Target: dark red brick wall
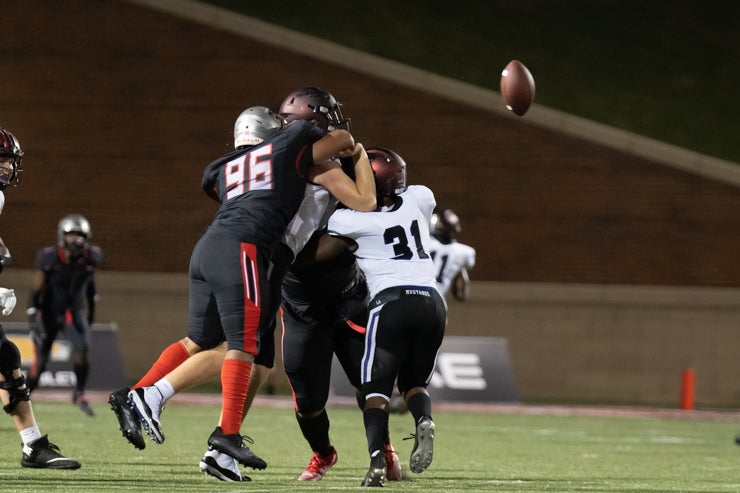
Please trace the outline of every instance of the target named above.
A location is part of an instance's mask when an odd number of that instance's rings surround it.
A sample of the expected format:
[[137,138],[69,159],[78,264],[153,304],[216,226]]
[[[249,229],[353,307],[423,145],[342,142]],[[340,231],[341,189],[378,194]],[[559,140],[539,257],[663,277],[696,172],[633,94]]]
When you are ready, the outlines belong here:
[[343,101],[357,138],[367,145],[391,146],[409,162],[409,182],[426,184],[435,191],[439,204],[457,210],[465,229],[459,239],[476,247],[479,261],[471,276],[481,280],[717,286],[740,286],[740,265],[734,258],[740,247],[740,189],[534,126],[526,119],[506,118],[425,93],[124,2],[5,0],[0,58],[4,72],[0,84],[0,125],[15,131],[27,153],[22,187],[6,192],[6,210],[0,221],[0,232],[19,267],[32,268],[34,250],[55,240],[55,224],[66,212],[82,212],[92,221],[95,239],[107,254],[106,269],[123,271],[186,272],[190,250],[210,220],[216,208],[198,189],[204,165],[229,149],[233,122],[240,110],[258,103],[277,107],[287,93],[300,86],[317,85],[330,90]]

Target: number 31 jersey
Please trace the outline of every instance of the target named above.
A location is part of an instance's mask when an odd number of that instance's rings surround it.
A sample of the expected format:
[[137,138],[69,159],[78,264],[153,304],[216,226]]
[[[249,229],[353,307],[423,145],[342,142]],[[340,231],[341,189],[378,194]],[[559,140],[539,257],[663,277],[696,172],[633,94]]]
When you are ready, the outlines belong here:
[[371,296],[375,295],[384,289],[397,286],[417,286],[436,287],[434,264],[428,252],[430,244],[429,226],[432,213],[436,203],[431,189],[421,185],[412,185],[404,192],[397,196],[397,201],[391,206],[387,206],[375,212],[359,212],[348,209],[337,210],[329,220],[328,229],[329,235],[346,237],[354,241],[358,247],[354,253],[360,267],[366,276]]

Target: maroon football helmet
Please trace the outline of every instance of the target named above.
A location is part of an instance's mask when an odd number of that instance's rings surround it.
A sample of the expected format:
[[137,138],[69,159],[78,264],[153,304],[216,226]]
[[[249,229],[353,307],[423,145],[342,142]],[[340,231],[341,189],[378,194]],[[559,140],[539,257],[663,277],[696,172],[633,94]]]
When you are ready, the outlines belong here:
[[9,171],[4,171],[0,172],[0,190],[5,190],[8,185],[18,186],[20,179],[20,175],[22,171],[22,158],[24,153],[21,149],[18,139],[8,130],[0,128],[0,157],[6,158],[11,156],[12,160],[12,169]]
[[451,209],[446,209],[441,212],[433,214],[431,218],[430,233],[439,240],[442,244],[448,244],[455,240],[457,234],[461,232],[462,230],[459,218]]
[[350,119],[343,116],[341,109],[342,105],[332,94],[317,87],[306,87],[295,91],[286,97],[279,110],[280,116],[287,122],[298,120],[308,121],[323,129],[325,133],[341,128],[350,131]]
[[[369,159],[375,176],[376,188],[376,192],[379,199],[395,196],[405,191],[407,187],[406,180],[406,164],[404,159],[394,151],[386,148],[371,148],[366,150]],[[379,205],[383,200],[379,200]]]

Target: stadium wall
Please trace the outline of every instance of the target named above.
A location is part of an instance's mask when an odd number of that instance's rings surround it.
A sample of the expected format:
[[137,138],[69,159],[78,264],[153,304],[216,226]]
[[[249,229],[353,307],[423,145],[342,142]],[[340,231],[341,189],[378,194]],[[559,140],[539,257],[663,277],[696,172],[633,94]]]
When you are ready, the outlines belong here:
[[[681,373],[689,367],[696,371],[696,407],[701,408],[740,408],[740,367],[737,363],[736,349],[740,344],[737,321],[740,317],[740,289],[505,283],[477,281],[473,283],[471,297],[466,303],[450,302],[448,335],[505,337],[508,341],[514,376],[521,399],[529,403],[547,402],[639,405],[679,407],[681,392]],[[117,324],[127,379],[132,383],[145,372],[164,347],[185,335],[187,324],[187,276],[183,274],[152,274],[102,271],[97,282],[101,296],[97,312],[97,322]],[[29,289],[32,271],[9,269],[3,273],[4,285],[13,286],[21,296]],[[279,352],[273,381],[278,391],[288,392]],[[23,309],[18,309],[7,319],[24,321]]]
[[[687,152],[645,144],[644,140],[535,106],[524,119],[504,112],[496,93],[357,54],[301,37],[300,47],[285,30],[268,44],[260,23],[228,14],[182,15],[160,9],[194,2],[115,2],[7,0],[1,56],[12,69],[0,92],[0,125],[15,132],[26,153],[22,186],[7,191],[1,234],[15,261],[0,277],[0,285],[17,288],[20,307],[26,305],[26,283],[37,248],[55,241],[57,220],[69,211],[86,214],[107,257],[100,278],[100,321],[118,323],[129,379],[135,379],[167,343],[185,334],[187,268],[190,251],[216,210],[198,187],[204,165],[229,149],[233,120],[244,107],[258,104],[279,105],[285,94],[300,86],[317,85],[336,93],[353,119],[353,131],[364,144],[393,147],[407,159],[411,183],[423,183],[434,189],[440,206],[455,209],[464,224],[460,240],[478,249],[473,299],[464,305],[450,304],[450,334],[507,336],[522,398],[529,401],[557,400],[668,405],[676,401],[682,367],[696,365],[698,405],[737,407],[739,398],[729,383],[739,379],[728,352],[739,345],[733,330],[740,320],[732,300],[740,286],[740,227],[740,195],[736,167]],[[23,310],[16,309],[11,319],[23,321]]]

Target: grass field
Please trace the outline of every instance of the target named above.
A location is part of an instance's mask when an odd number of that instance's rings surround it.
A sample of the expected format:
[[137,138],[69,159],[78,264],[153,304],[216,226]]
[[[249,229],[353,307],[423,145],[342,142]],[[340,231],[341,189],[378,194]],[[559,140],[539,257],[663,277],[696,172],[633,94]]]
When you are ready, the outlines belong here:
[[[426,472],[401,483],[387,483],[385,488],[394,491],[447,492],[493,491],[502,492],[740,492],[740,449],[731,440],[740,424],[726,418],[683,418],[589,416],[559,413],[435,411],[437,429],[434,462]],[[78,471],[29,470],[20,467],[20,440],[9,419],[0,420],[0,479],[7,492],[125,492],[328,491],[357,491],[368,464],[360,411],[343,407],[331,407],[332,437],[341,459],[320,483],[300,483],[295,480],[311,455],[297,427],[290,406],[254,408],[243,431],[256,441],[251,448],[269,463],[265,471],[244,471],[253,479],[249,484],[223,483],[200,474],[197,465],[219,413],[218,406],[171,402],[162,417],[166,441],[162,446],[148,441],[145,451],[135,450],[119,433],[115,417],[104,402],[96,402],[97,417],[88,419],[67,402],[37,400],[34,404],[40,427],[65,454],[84,463]],[[401,439],[412,431],[409,415],[391,415],[391,435],[405,467],[414,441]]]

